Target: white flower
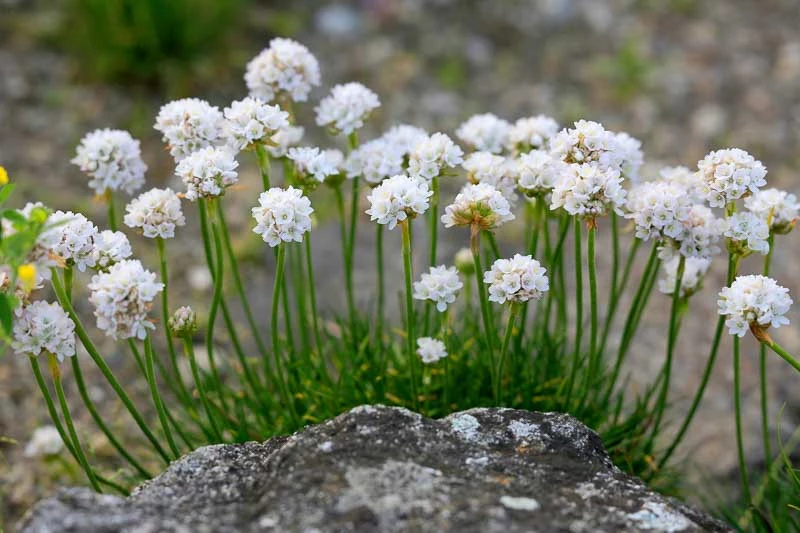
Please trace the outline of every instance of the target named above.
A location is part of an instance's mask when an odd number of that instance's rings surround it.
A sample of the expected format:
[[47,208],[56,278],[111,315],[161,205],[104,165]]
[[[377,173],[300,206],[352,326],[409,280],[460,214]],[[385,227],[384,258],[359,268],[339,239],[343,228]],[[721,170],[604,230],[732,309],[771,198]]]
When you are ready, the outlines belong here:
[[592,121],[580,120],[574,123],[574,128],[566,128],[557,133],[551,140],[550,147],[553,154],[559,159],[567,163],[593,163],[603,169],[613,169],[620,170],[622,162],[622,155],[619,149],[616,135],[604,128],[601,124]]
[[172,316],[169,319],[168,327],[177,338],[189,338],[198,330],[196,313],[189,306],[182,306],[176,310]]
[[448,356],[445,345],[442,341],[429,337],[422,337],[417,339],[417,352],[424,364],[433,364]]
[[681,234],[661,250],[661,257],[665,262],[670,257],[676,246],[678,252],[688,258],[693,257],[710,257],[720,251],[716,244],[721,237],[725,227],[724,221],[715,217],[713,211],[703,204],[695,204],[689,208],[687,220],[683,221],[683,230]]
[[511,127],[510,123],[490,113],[473,115],[456,129],[456,136],[474,150],[481,151],[485,151],[497,154],[501,153],[508,142]]
[[430,180],[443,174],[444,170],[454,168],[463,162],[463,151],[446,135],[442,133],[434,133],[434,134],[418,142],[409,155],[409,174]]
[[154,128],[162,134],[163,141],[168,145],[171,155],[178,161],[198,150],[212,146],[224,144],[224,118],[222,112],[216,107],[203,100],[195,98],[187,98],[170,102],[162,106],[157,116]]
[[512,168],[518,186],[525,195],[532,196],[543,195],[551,192],[559,176],[566,171],[565,163],[552,157],[548,152],[534,149],[519,156],[514,162]]
[[490,270],[484,273],[484,283],[489,284],[489,300],[502,304],[507,301],[514,302],[524,302],[534,299],[540,299],[549,289],[549,282],[545,268],[541,266],[539,262],[528,255],[515,254],[512,259],[499,259],[494,262]]
[[763,219],[768,221],[771,230],[777,233],[786,233],[792,229],[800,216],[800,206],[795,195],[773,188],[755,192],[744,200],[745,207]]
[[455,267],[438,266],[430,268],[429,272],[421,275],[420,281],[414,283],[414,291],[413,298],[420,300],[430,300],[436,303],[436,307],[439,312],[444,312],[449,304],[453,303],[459,291],[463,286]]
[[352,82],[333,87],[330,95],[322,99],[315,109],[317,125],[327,128],[336,133],[343,133],[347,135],[362,127],[365,121],[374,110],[381,106],[378,96],[372,91],[359,83]]
[[98,234],[98,228],[83,215],[70,212],[55,211],[47,220],[46,230],[40,235],[41,244],[48,249],[50,253],[65,260],[68,265],[74,265],[81,273],[88,267],[94,267],[96,261],[95,252],[95,244]]
[[139,260],[124,260],[114,265],[106,272],[100,272],[93,276],[88,286],[91,293],[89,299],[95,309],[94,313],[97,320],[97,327],[115,340],[132,338],[145,339],[148,329],[155,329],[154,325],[147,316],[154,300],[163,289],[163,284],[156,281],[156,275],[145,269]]
[[252,215],[257,223],[253,231],[261,236],[269,246],[274,247],[283,242],[302,242],[304,233],[311,230],[311,215],[314,211],[308,198],[304,196],[301,190],[291,187],[284,189],[274,187],[260,194],[259,199],[259,206],[252,208]]
[[691,206],[690,199],[679,184],[665,181],[654,181],[641,184],[632,189],[627,201],[628,212],[625,217],[633,220],[635,225],[637,238],[644,240],[669,238],[676,239],[680,238],[684,231],[684,224],[688,219]]
[[395,175],[385,180],[371,191],[367,198],[371,207],[365,212],[371,216],[371,220],[376,221],[380,224],[388,225],[389,230],[393,229],[397,223],[424,213],[429,208],[429,200],[433,193],[429,188],[426,181],[404,175]]
[[556,182],[551,199],[551,207],[552,211],[562,206],[570,215],[591,218],[604,215],[611,209],[621,214],[626,198],[626,192],[622,186],[622,179],[618,170],[611,168],[604,169],[592,164],[573,164],[568,166]]
[[510,204],[500,191],[487,183],[469,184],[464,186],[451,205],[447,206],[441,220],[446,227],[459,226],[467,226],[475,223],[482,229],[493,229],[515,218],[510,209]]
[[128,258],[132,255],[132,251],[130,243],[125,234],[119,231],[104,230],[99,233],[95,240],[95,267],[99,270],[106,270],[112,265]]
[[424,129],[410,125],[402,124],[390,128],[381,138],[390,146],[404,157],[409,155],[412,150],[420,143],[424,141],[428,138],[428,134]]
[[553,118],[543,115],[538,115],[533,117],[520,118],[511,127],[508,134],[507,143],[507,149],[510,151],[516,150],[523,153],[532,150],[543,150],[548,148],[549,141],[559,130],[559,125]]
[[288,158],[294,162],[297,173],[296,178],[305,184],[310,179],[320,183],[324,182],[330,176],[334,176],[340,173],[339,166],[342,157],[341,152],[333,150],[320,151],[317,147],[301,147],[288,149]]
[[[681,280],[679,295],[682,298],[687,298],[701,289],[703,280],[709,269],[711,264],[711,259],[704,257],[685,257],[684,273]],[[663,277],[658,282],[658,288],[660,292],[667,295],[671,295],[674,290],[680,259],[679,255],[674,255],[662,264]]]
[[769,251],[769,227],[765,219],[751,212],[746,211],[735,213],[724,220],[724,225],[723,236],[730,238],[729,245],[731,250],[741,254],[746,255],[752,252],[758,252],[765,256]]
[[493,186],[502,193],[505,198],[512,204],[516,201],[516,184],[514,168],[510,162],[504,157],[483,151],[471,153],[466,159],[461,166],[468,172],[468,180],[473,183],[486,183]]
[[153,238],[173,238],[176,226],[185,226],[185,218],[182,212],[180,199],[177,194],[170,189],[163,189],[153,188],[134,199],[126,206],[126,214],[124,218],[124,223],[131,228],[142,228],[144,237]]
[[701,192],[712,207],[724,207],[729,203],[737,200],[749,192],[754,193],[762,186],[766,184],[765,178],[767,171],[760,161],[756,160],[744,150],[733,148],[713,151],[706,155],[704,159],[698,162],[698,170],[701,180]]
[[14,321],[12,346],[18,354],[36,356],[42,353],[51,353],[57,357],[59,361],[63,361],[65,357],[71,357],[75,355],[74,323],[59,304],[42,301],[35,301],[22,309]]
[[272,137],[272,145],[268,145],[267,149],[271,156],[277,158],[283,157],[287,155],[288,151],[291,147],[296,146],[301,142],[304,134],[304,127],[288,125],[279,129]]
[[639,171],[644,161],[644,155],[641,149],[641,142],[625,132],[620,132],[615,134],[616,147],[615,149],[620,159],[621,168],[620,169],[624,178],[635,182],[639,181]]
[[683,188],[686,195],[693,204],[704,202],[704,198],[700,193],[701,180],[699,174],[684,166],[675,166],[673,167],[664,167],[659,170],[659,174],[662,180],[679,186]]
[[294,101],[299,102],[306,101],[312,88],[320,84],[320,71],[317,59],[311,54],[307,48],[294,40],[282,38],[275,38],[270,41],[270,45],[247,64],[245,79],[248,89],[252,95],[271,102],[284,95]]
[[47,456],[54,456],[59,454],[64,448],[64,443],[56,427],[50,425],[46,425],[35,429],[23,452],[24,456],[29,458]]
[[128,194],[132,194],[144,184],[144,175],[148,167],[142,160],[139,140],[134,139],[126,130],[99,129],[89,133],[83,137],[76,151],[76,155],[71,161],[90,177],[89,186],[99,194],[103,194],[106,190],[115,191],[121,190]]
[[788,289],[778,285],[775,280],[761,275],[748,275],[737,277],[730,287],[723,288],[719,295],[718,304],[718,313],[727,317],[726,324],[731,334],[743,337],[752,325],[762,329],[772,326],[776,328],[789,323],[788,319],[784,316],[790,309],[792,302]]
[[228,148],[207,147],[192,153],[178,163],[175,174],[182,179],[187,188],[184,197],[193,202],[199,198],[211,198],[223,195],[225,189],[238,181],[238,175],[237,171],[238,163]]
[[345,163],[345,167],[348,177],[352,178],[361,175],[369,184],[377,184],[389,176],[400,174],[403,170],[403,152],[381,137],[363,144],[349,154]]
[[232,102],[230,106],[224,109],[224,113],[226,129],[231,145],[237,150],[242,150],[256,143],[264,143],[271,140],[272,136],[280,130],[289,126],[288,113],[277,106],[269,104],[259,98],[247,97],[241,100]]

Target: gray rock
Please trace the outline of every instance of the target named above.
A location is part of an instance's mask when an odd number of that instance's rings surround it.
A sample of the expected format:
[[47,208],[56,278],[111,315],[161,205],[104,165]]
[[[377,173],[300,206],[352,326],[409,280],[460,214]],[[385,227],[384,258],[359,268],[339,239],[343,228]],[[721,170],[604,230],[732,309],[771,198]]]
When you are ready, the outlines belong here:
[[568,415],[501,409],[472,409],[435,421],[400,408],[362,406],[322,424],[307,428],[291,436],[274,438],[266,442],[204,447],[182,458],[155,479],[140,486],[128,499],[93,493],[86,489],[66,489],[35,506],[23,521],[23,532],[247,532],[251,531],[342,532],[456,531],[461,532],[583,531],[729,531],[725,525],[681,503],[648,490],[643,483],[614,468],[597,435]]

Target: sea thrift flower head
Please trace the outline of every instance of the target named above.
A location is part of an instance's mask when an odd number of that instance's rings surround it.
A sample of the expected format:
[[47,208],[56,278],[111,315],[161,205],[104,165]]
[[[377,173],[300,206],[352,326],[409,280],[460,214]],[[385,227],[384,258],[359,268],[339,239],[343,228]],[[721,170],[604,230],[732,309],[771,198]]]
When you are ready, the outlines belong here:
[[288,125],[279,129],[272,137],[270,145],[267,145],[267,149],[271,156],[277,158],[285,157],[291,147],[297,146],[302,140],[304,133],[304,127]]
[[513,163],[512,169],[519,189],[528,197],[542,196],[548,194],[552,191],[559,176],[566,171],[566,164],[551,156],[548,152],[534,149],[519,156]]
[[505,198],[512,204],[516,201],[516,183],[514,170],[511,163],[504,157],[483,151],[480,151],[469,154],[461,166],[467,171],[467,178],[472,183],[486,183],[493,186],[502,193]]
[[359,176],[363,177],[368,183],[373,185],[378,184],[386,178],[403,172],[403,152],[381,137],[363,144],[349,154],[345,163],[345,169],[348,177],[353,178]]
[[36,356],[42,353],[55,355],[59,361],[63,361],[65,357],[71,357],[75,355],[74,323],[59,304],[42,301],[35,301],[21,309],[14,322],[12,346],[18,354]]
[[283,98],[287,98],[296,102],[305,102],[312,88],[320,85],[320,71],[318,61],[307,48],[294,40],[282,38],[271,39],[269,46],[247,64],[244,80],[252,96],[258,97],[270,102]]
[[683,188],[686,196],[690,199],[691,203],[696,204],[703,203],[705,200],[700,192],[701,180],[699,174],[684,166],[675,166],[671,167],[664,167],[659,170],[659,175],[662,180]]
[[50,254],[64,260],[67,265],[76,267],[80,272],[85,271],[87,267],[94,267],[96,262],[95,249],[95,243],[98,237],[98,228],[83,215],[71,212],[56,211],[47,220],[47,229],[41,234],[40,239],[43,245],[48,249]]
[[126,214],[124,218],[124,223],[131,228],[141,228],[144,236],[150,238],[174,238],[176,227],[185,225],[185,218],[182,212],[180,199],[177,194],[170,189],[162,189],[154,188],[143,193],[129,203],[126,207]]
[[512,259],[499,259],[494,262],[490,270],[484,273],[484,283],[489,284],[489,300],[502,304],[506,302],[524,302],[534,299],[540,299],[549,289],[549,282],[545,268],[541,266],[539,262],[528,255],[515,254]]
[[644,161],[644,155],[641,149],[641,142],[625,132],[620,132],[615,134],[616,150],[620,159],[621,167],[620,166],[621,173],[624,178],[635,182],[639,182],[639,171]]
[[551,199],[551,209],[555,210],[562,206],[569,214],[589,219],[604,215],[610,210],[623,214],[622,209],[626,200],[626,192],[622,186],[622,178],[618,170],[611,168],[604,169],[596,165],[590,164],[568,165],[556,182]]
[[460,248],[454,257],[455,268],[462,274],[466,276],[472,275],[475,271],[474,259],[471,250],[468,248]]
[[[687,298],[699,291],[702,287],[703,280],[709,269],[711,264],[711,259],[703,257],[687,257],[685,260],[684,270],[679,291],[680,298]],[[658,288],[661,293],[668,295],[673,295],[680,259],[680,255],[674,255],[662,264],[663,277],[658,282]]]
[[643,240],[671,238],[676,239],[680,238],[684,231],[684,224],[688,218],[691,206],[690,199],[680,185],[666,181],[644,182],[633,189],[627,199],[627,206],[628,212],[625,217],[633,220],[636,230],[636,237]]
[[575,163],[579,164],[592,163],[603,169],[614,169],[619,170],[622,162],[622,155],[619,149],[616,135],[606,129],[600,124],[594,121],[580,120],[574,123],[574,128],[566,128],[557,133],[551,140],[550,147],[554,156],[566,163]]
[[744,203],[746,208],[768,222],[771,231],[778,234],[785,234],[790,232],[794,227],[800,215],[800,206],[795,195],[773,188],[757,191],[745,199]]
[[50,457],[58,455],[64,449],[64,443],[56,427],[51,425],[47,425],[35,429],[23,452],[24,456],[28,458],[41,457]]
[[665,261],[676,251],[688,258],[693,257],[710,257],[719,252],[719,248],[716,244],[720,239],[725,228],[725,222],[715,216],[712,210],[703,204],[696,204],[689,207],[687,219],[683,221],[683,231],[678,237],[669,242],[662,248],[660,257]]
[[765,256],[769,251],[769,227],[765,219],[751,212],[744,211],[735,213],[724,220],[725,227],[723,233],[728,239],[728,248],[730,252],[744,257],[755,251]]
[[365,213],[370,215],[372,220],[380,224],[388,225],[389,230],[394,229],[397,223],[424,213],[429,208],[429,199],[433,194],[425,180],[404,175],[395,175],[385,180],[371,191],[367,198],[371,206]]
[[758,189],[766,184],[765,178],[767,171],[763,164],[744,150],[733,148],[713,151],[706,155],[704,159],[698,162],[698,170],[701,182],[701,192],[711,207],[723,207],[750,193],[755,193]]
[[131,244],[125,234],[119,231],[104,230],[99,233],[95,241],[95,269],[102,271],[108,270],[112,265],[129,258],[132,254]]
[[195,201],[199,198],[214,198],[223,195],[226,188],[238,182],[237,163],[233,153],[227,147],[207,147],[192,153],[178,163],[175,174],[180,177],[186,186],[184,197],[191,201]]
[[464,186],[451,205],[447,206],[441,220],[448,228],[454,226],[470,226],[474,225],[481,229],[488,230],[493,229],[515,218],[511,212],[508,200],[494,186],[484,183],[478,184],[468,184]]
[[549,146],[549,141],[559,130],[559,125],[553,118],[543,115],[538,115],[533,117],[520,118],[509,129],[506,147],[509,151],[520,153],[524,153],[534,150],[546,150]]
[[76,150],[76,155],[71,161],[90,177],[89,186],[98,194],[102,194],[106,191],[123,191],[127,194],[131,194],[144,185],[144,175],[148,167],[142,160],[139,140],[134,139],[126,130],[99,129],[89,133],[82,139]]
[[428,134],[424,129],[410,125],[402,124],[390,128],[381,138],[396,151],[400,153],[402,157],[407,157],[414,148],[420,143],[424,141],[428,138]]
[[413,298],[420,300],[430,300],[436,303],[436,307],[439,312],[444,312],[449,304],[454,302],[459,291],[463,286],[455,267],[438,266],[436,267],[431,267],[428,273],[422,274],[420,281],[414,283],[414,291]]
[[339,166],[342,160],[341,152],[333,150],[322,151],[316,147],[301,147],[289,149],[287,157],[293,161],[295,166],[295,180],[305,189],[313,190],[318,185],[326,181],[329,177],[333,177],[340,174]]
[[436,133],[420,141],[410,152],[408,166],[410,175],[430,180],[442,175],[449,169],[453,169],[463,162],[463,150],[458,146],[446,135],[442,133]]
[[244,150],[257,143],[264,144],[271,144],[273,135],[280,130],[289,126],[289,115],[278,106],[269,104],[265,101],[255,97],[247,97],[241,100],[232,102],[230,106],[224,109],[224,113],[226,130],[231,146],[237,150]]
[[291,187],[285,189],[274,187],[260,194],[259,199],[259,205],[251,209],[256,225],[253,231],[261,236],[270,247],[274,247],[283,242],[302,242],[304,234],[312,229],[311,215],[313,211],[309,198],[304,196],[301,190]]
[[719,295],[718,304],[718,313],[727,317],[726,324],[731,334],[743,337],[749,328],[758,334],[771,326],[776,328],[789,323],[788,319],[784,316],[789,310],[792,304],[788,289],[777,284],[775,280],[761,275],[747,275],[737,277],[730,287],[723,288]]
[[480,151],[484,151],[496,154],[501,153],[508,142],[509,136],[511,129],[511,124],[491,113],[473,115],[456,130],[456,136],[473,150]]
[[224,120],[223,113],[216,107],[203,100],[195,98],[187,98],[170,102],[162,106],[157,116],[154,128],[162,134],[162,139],[168,146],[171,155],[178,161],[198,150],[212,146],[224,144]]
[[115,264],[106,272],[101,272],[93,276],[88,286],[91,292],[89,300],[94,306],[98,329],[104,331],[106,335],[116,340],[132,338],[145,339],[148,329],[155,329],[154,325],[147,316],[157,295],[163,290],[163,284],[156,281],[156,275],[143,267],[140,261],[128,259]]
[[342,133],[348,135],[361,128],[372,112],[380,106],[379,98],[374,92],[359,83],[352,82],[346,84],[338,85],[333,88],[329,96],[323,98],[315,109],[317,125],[326,128],[334,134]]
[[428,364],[433,364],[448,356],[445,345],[442,341],[429,337],[421,337],[417,339],[417,353],[420,357],[423,363]]
[[169,320],[168,326],[174,336],[178,338],[189,339],[195,334],[198,329],[197,318],[196,314],[189,306],[182,306],[176,310]]

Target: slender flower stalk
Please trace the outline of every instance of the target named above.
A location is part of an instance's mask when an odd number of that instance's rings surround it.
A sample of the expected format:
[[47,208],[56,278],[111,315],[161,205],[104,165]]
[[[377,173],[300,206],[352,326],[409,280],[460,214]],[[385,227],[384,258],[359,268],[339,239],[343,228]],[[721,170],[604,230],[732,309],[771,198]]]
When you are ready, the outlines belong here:
[[198,393],[199,398],[202,404],[213,433],[215,439],[219,442],[223,442],[222,434],[217,424],[216,419],[212,411],[208,395],[201,375],[197,363],[193,343],[189,337],[185,337],[183,340],[184,353],[189,361],[191,370]]
[[[767,368],[767,345],[764,343],[760,343],[759,350],[760,399],[760,403],[762,419],[762,434],[765,464],[769,464],[772,460],[772,450],[769,427],[768,391]],[[774,247],[774,234],[771,230],[768,240],[769,250],[764,259],[762,275],[766,277],[770,275],[771,260]]]
[[[475,267],[476,279],[479,301],[483,323],[486,346],[491,360],[494,361],[495,356],[495,350],[494,346],[495,334],[485,285],[480,278],[480,273],[484,272],[480,255],[481,251],[480,242],[480,227],[474,223],[471,227],[471,235],[470,246]],[[490,368],[496,368],[493,362]]]
[[[358,343],[357,334],[357,310],[355,306],[353,282],[353,277],[354,261],[357,231],[359,199],[359,189],[360,181],[359,176],[352,177],[352,181],[349,229],[346,248],[347,257],[346,266],[347,270],[346,275],[346,280],[348,283],[348,304],[351,310],[350,319],[350,323],[352,339],[355,347]],[[348,135],[348,146],[350,153],[358,147],[358,136],[356,132],[353,132]]]
[[[436,266],[437,256],[438,225],[439,221],[438,216],[439,190],[439,177],[437,176],[432,179],[430,183],[433,194],[430,199],[429,221],[429,242],[430,246],[429,259],[429,265],[432,267]],[[430,326],[430,318],[432,303],[428,300],[425,304],[425,310],[423,326],[424,330],[424,334],[428,335]]]
[[[629,279],[633,264],[636,258],[639,247],[643,241],[637,238],[630,247],[621,278],[617,283],[612,280],[612,287],[613,291],[610,297],[609,303],[600,343],[599,348],[600,353],[604,353],[610,331],[617,309],[620,296],[624,293]],[[616,267],[614,277],[616,278]]]
[[[384,226],[381,224],[376,224],[376,256],[377,278],[378,287],[377,288],[377,315],[376,334],[378,354],[378,368],[381,375],[383,374],[384,364],[384,342],[383,338],[385,307],[385,295],[384,262],[383,256],[384,248]],[[381,390],[384,384],[383,378],[380,383]]]
[[520,312],[521,304],[514,302],[509,309],[508,319],[501,347],[499,359],[497,365],[493,389],[495,401],[498,405],[501,404],[501,396],[502,378],[509,345],[512,337],[515,323]]
[[582,261],[581,230],[581,221],[580,217],[574,217],[574,264],[576,288],[575,303],[575,309],[576,315],[571,368],[569,378],[567,383],[566,400],[566,408],[570,409],[572,395],[579,366],[581,359],[581,350],[583,326],[583,284]]
[[600,356],[597,345],[598,339],[598,308],[597,277],[595,243],[597,228],[595,219],[589,219],[587,222],[587,253],[589,276],[590,300],[590,359],[591,363],[589,369],[590,375],[595,376],[598,369]]
[[116,211],[114,194],[111,189],[106,189],[104,194],[105,200],[107,204],[107,208],[108,226],[111,231],[117,231],[118,224],[117,223],[117,218]]
[[270,171],[270,158],[265,146],[261,143],[255,143],[255,152],[262,182],[263,190],[265,191],[271,188]]
[[169,446],[175,458],[180,456],[179,450],[175,443],[158,387],[155,374],[153,361],[154,357],[150,335],[148,335],[144,341],[145,363],[148,383],[150,388],[152,398],[161,424]]
[[307,284],[309,291],[309,298],[311,306],[310,312],[311,314],[315,340],[318,356],[320,358],[321,370],[324,376],[329,377],[324,365],[323,352],[323,345],[321,331],[319,323],[319,315],[316,296],[315,283],[315,279],[311,241],[311,237],[309,233],[304,239],[306,268],[308,277]]
[[300,422],[295,406],[288,387],[288,373],[285,380],[284,378],[282,359],[282,353],[279,335],[279,325],[278,321],[279,311],[280,294],[284,286],[283,281],[285,271],[286,243],[280,242],[277,247],[276,270],[273,291],[271,311],[271,331],[273,355],[280,393],[283,397],[283,401],[290,413],[294,424],[299,426]]
[[418,408],[417,378],[417,362],[416,349],[415,326],[416,319],[414,314],[413,293],[413,270],[411,250],[411,246],[410,219],[405,219],[400,222],[402,237],[402,251],[404,266],[406,307],[407,351],[409,359],[412,399],[412,404],[415,410]]
[[218,369],[214,355],[214,329],[217,313],[222,300],[224,272],[224,258],[221,241],[221,231],[216,222],[214,215],[215,211],[214,200],[209,200],[206,208],[209,216],[208,221],[210,228],[210,233],[213,239],[215,264],[214,289],[212,300],[209,310],[206,329],[206,349],[212,374],[216,382],[220,384],[219,393],[219,399],[222,409],[227,411],[225,394],[220,373]]
[[738,336],[734,336],[733,341],[733,361],[734,383],[734,401],[737,453],[743,497],[747,506],[752,500],[746,461],[744,453],[744,448],[742,430],[741,399],[741,387],[740,340]]
[[766,332],[756,333],[754,330],[754,333],[763,345],[764,344],[793,367],[796,371],[800,372],[800,362],[766,334]]

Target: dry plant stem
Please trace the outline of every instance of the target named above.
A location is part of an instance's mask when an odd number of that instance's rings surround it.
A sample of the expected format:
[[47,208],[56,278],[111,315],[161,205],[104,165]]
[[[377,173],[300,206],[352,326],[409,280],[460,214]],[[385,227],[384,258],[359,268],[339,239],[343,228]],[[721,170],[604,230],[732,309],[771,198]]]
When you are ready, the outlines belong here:
[[[762,435],[765,464],[769,464],[772,459],[772,449],[769,428],[768,392],[767,367],[767,347],[764,343],[760,343],[759,350],[760,401],[762,424]],[[762,273],[765,277],[769,277],[770,273],[771,260],[774,247],[774,235],[771,231],[768,240],[769,250],[764,259],[763,269]]]
[[733,361],[734,383],[734,400],[737,452],[743,496],[747,505],[749,505],[752,499],[751,495],[746,461],[744,451],[742,429],[741,402],[741,391],[740,338],[737,336],[733,336]]
[[112,372],[110,368],[100,354],[88,335],[71,303],[67,298],[56,270],[52,269],[51,281],[58,300],[62,307],[67,311],[75,326],[75,332],[92,359],[127,409],[136,423],[150,442],[155,450],[167,464],[171,461],[168,454],[158,441],[145,422],[143,418]]
[[299,427],[300,421],[295,406],[288,387],[288,375],[284,378],[282,359],[282,353],[279,336],[279,325],[278,320],[280,295],[282,288],[286,286],[283,283],[285,268],[285,260],[286,254],[285,243],[280,243],[277,248],[276,271],[273,289],[272,305],[271,310],[271,331],[273,354],[277,376],[279,390],[285,404],[291,415],[293,423]]
[[149,334],[144,340],[145,362],[148,382],[155,407],[168,444],[175,458],[180,456],[179,450],[175,443],[167,417],[165,408],[163,404],[156,379],[153,363],[154,356]]
[[114,194],[111,189],[106,189],[104,195],[105,200],[107,204],[108,222],[109,229],[116,232],[118,227]]
[[193,344],[191,339],[185,338],[183,341],[184,351],[189,361],[191,370],[197,391],[215,438],[219,442],[223,441],[221,433],[217,425],[215,417],[212,413],[210,404],[197,363]]
[[79,463],[85,472],[93,489],[98,492],[102,492],[100,488],[94,472],[89,464],[84,452],[72,419],[69,410],[61,381],[61,377],[60,370],[56,356],[52,354],[48,354],[48,363],[65,423]]
[[417,375],[417,365],[415,329],[415,319],[412,290],[413,270],[411,248],[410,219],[406,219],[400,222],[402,237],[402,251],[404,266],[406,310],[406,321],[407,353],[410,372],[412,399],[413,409],[418,410]]

